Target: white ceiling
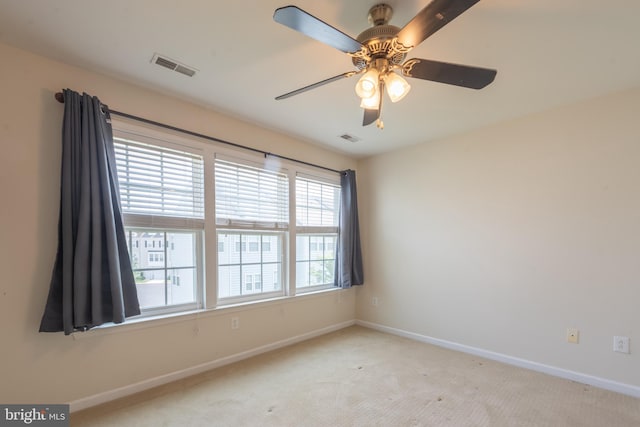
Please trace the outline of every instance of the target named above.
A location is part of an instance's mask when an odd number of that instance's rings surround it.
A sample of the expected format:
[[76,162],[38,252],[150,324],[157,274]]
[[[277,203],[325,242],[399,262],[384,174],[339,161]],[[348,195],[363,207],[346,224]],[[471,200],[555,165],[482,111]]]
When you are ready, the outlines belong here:
[[[640,86],[640,0],[483,0],[411,51],[407,58],[417,57],[498,69],[496,81],[480,91],[413,79],[411,93],[397,104],[386,103],[383,109],[384,131],[372,126],[362,127],[362,111],[353,89],[357,78],[344,79],[285,100],[275,101],[273,97],[353,69],[349,56],[272,21],[273,11],[291,0],[232,1],[194,0],[0,0],[0,42],[142,85],[302,139],[360,157],[455,134],[538,111],[619,90]],[[367,12],[378,0],[295,0],[294,4],[355,38],[367,25]],[[429,0],[386,0],[395,10],[391,23],[402,28]],[[192,79],[149,62],[156,52],[200,70]],[[346,132],[361,139],[353,144],[338,137]]]

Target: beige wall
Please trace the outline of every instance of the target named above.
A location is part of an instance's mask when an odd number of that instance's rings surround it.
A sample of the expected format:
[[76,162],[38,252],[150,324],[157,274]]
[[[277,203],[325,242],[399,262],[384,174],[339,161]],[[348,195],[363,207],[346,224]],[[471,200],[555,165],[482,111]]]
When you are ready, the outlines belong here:
[[[337,292],[238,309],[221,310],[176,322],[164,322],[148,328],[125,328],[116,333],[100,333],[77,339],[61,334],[41,334],[37,332],[46,299],[56,249],[59,194],[60,138],[63,106],[54,100],[53,94],[65,87],[95,95],[114,109],[209,135],[338,169],[356,166],[354,161],[340,154],[321,149],[164,95],[52,61],[0,44],[0,55],[3,59],[0,69],[0,141],[2,148],[0,159],[1,218],[0,231],[0,403],[47,403],[70,402],[278,342],[354,320],[355,296],[353,291]],[[240,330],[230,331],[230,315],[240,316]]]
[[[589,375],[640,387],[640,119],[640,90],[636,89],[530,116],[463,135],[370,158],[359,163],[359,190],[363,231],[367,286],[357,291],[357,318],[365,321]],[[631,355],[612,352],[613,335],[631,336]],[[565,342],[568,326],[580,329],[580,343],[576,345]],[[380,304],[375,308],[370,300],[378,296]]]

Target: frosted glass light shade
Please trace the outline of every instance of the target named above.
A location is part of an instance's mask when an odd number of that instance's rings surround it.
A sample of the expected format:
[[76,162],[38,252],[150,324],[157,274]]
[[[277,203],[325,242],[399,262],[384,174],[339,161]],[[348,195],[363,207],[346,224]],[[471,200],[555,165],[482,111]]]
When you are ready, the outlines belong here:
[[377,109],[379,108],[380,100],[380,93],[377,89],[373,95],[373,96],[367,98],[363,98],[362,97],[360,106],[361,108],[370,109]]
[[385,80],[387,92],[391,101],[395,103],[405,97],[408,92],[410,91],[411,87],[405,79],[394,72],[390,72],[385,76]]
[[373,97],[377,91],[378,85],[379,74],[377,70],[372,68],[368,71],[361,77],[356,85],[355,90],[358,96],[363,99]]

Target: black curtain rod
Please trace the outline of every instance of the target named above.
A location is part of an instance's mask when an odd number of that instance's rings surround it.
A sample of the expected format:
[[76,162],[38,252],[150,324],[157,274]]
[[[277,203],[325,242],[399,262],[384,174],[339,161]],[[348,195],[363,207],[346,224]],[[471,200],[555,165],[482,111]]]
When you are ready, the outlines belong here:
[[[270,156],[297,163],[321,169],[335,173],[340,174],[343,172],[334,169],[311,163],[276,154],[250,147],[213,137],[162,123],[140,117],[114,110],[109,109],[109,113],[115,115],[134,120],[168,129],[204,139],[239,148],[262,154],[266,157]],[[57,101],[64,104],[64,94],[61,92],[56,92],[54,96]]]

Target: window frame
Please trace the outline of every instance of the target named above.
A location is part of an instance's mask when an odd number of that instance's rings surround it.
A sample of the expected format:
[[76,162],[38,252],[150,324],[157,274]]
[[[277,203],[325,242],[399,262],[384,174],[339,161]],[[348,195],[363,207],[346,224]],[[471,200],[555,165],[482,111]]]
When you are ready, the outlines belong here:
[[[205,246],[206,212],[206,182],[207,176],[206,171],[207,163],[205,146],[198,144],[193,144],[191,139],[172,134],[168,131],[133,124],[127,121],[112,118],[112,125],[114,141],[121,138],[165,149],[185,152],[202,157],[203,177],[203,218],[186,217],[135,212],[123,212],[123,219],[126,233],[132,230],[142,230],[161,231],[165,233],[178,232],[194,232],[194,254],[196,283],[193,302],[174,304],[163,306],[141,308],[141,314],[136,318],[153,318],[204,309],[208,306],[206,300],[205,273],[206,269],[204,255],[206,251]],[[158,245],[152,245],[145,240],[145,250],[149,251],[158,250]],[[161,252],[173,249],[161,244]],[[165,254],[163,264],[167,259]]]
[[[309,294],[315,291],[324,291],[338,288],[331,284],[300,288],[296,286],[296,235],[322,231],[316,228],[300,227],[296,225],[296,180],[300,177],[339,186],[340,180],[339,174],[298,163],[259,154],[240,148],[231,147],[201,138],[166,129],[149,124],[144,124],[116,116],[112,120],[114,137],[124,134],[131,139],[160,147],[201,154],[203,158],[204,178],[204,219],[184,218],[168,218],[156,216],[124,213],[123,217],[126,227],[135,228],[165,228],[169,231],[199,230],[197,241],[199,261],[197,269],[198,287],[198,300],[196,305],[182,306],[173,306],[159,310],[146,309],[140,318],[162,317],[201,310],[211,310],[246,303],[257,303],[278,298],[286,298]],[[281,292],[271,293],[262,293],[239,298],[218,298],[218,231],[238,231],[246,234],[272,231],[263,229],[239,227],[235,224],[228,226],[216,224],[215,205],[215,157],[249,164],[262,169],[272,170],[271,163],[280,165],[279,170],[286,174],[288,181],[288,228],[278,230],[282,235]],[[263,272],[260,281],[260,288],[264,289],[264,274],[271,274]],[[264,243],[258,247],[258,253],[265,250]],[[169,250],[168,243],[161,246],[163,251]],[[327,232],[333,231],[330,227]]]
[[[333,225],[307,225],[309,224],[297,225],[301,221],[296,218],[296,237],[306,236],[310,237],[322,237],[324,246],[324,238],[330,236],[334,238],[337,246],[337,242],[339,231],[338,219],[340,204],[340,179],[337,175],[330,178],[325,175],[320,175],[304,173],[298,173],[296,176],[296,216],[298,207],[310,208],[309,204],[299,204],[297,198],[298,197],[297,188],[298,180],[305,181],[332,187],[338,191],[334,201],[335,207],[333,214],[335,216]],[[299,286],[297,282],[297,274],[296,276],[296,293],[308,293],[335,287],[335,276],[333,283],[313,284]],[[299,261],[297,247],[293,257],[297,268],[298,262],[307,262],[311,266],[312,259],[309,254],[309,259]],[[336,249],[334,245],[334,275],[335,275]],[[324,258],[325,252],[323,247],[323,253],[322,262],[329,260]]]
[[[216,239],[219,243],[219,234],[236,234],[241,235],[277,236],[281,241],[281,252],[279,255],[280,263],[280,290],[256,293],[254,292],[240,295],[220,296],[220,285],[218,282],[216,300],[218,306],[222,306],[261,300],[267,300],[285,296],[287,289],[287,274],[288,262],[286,258],[287,233],[282,231],[243,229],[218,227],[216,231]],[[245,290],[246,281],[244,280],[248,275],[252,275],[252,285],[255,281],[255,277],[256,273],[251,273],[243,272],[241,267],[240,277],[241,281],[239,285],[241,290]],[[262,262],[256,263],[237,264],[237,265],[254,265],[275,264],[277,262]],[[238,254],[241,260],[243,254],[256,255],[248,251],[248,244],[246,250],[242,250]],[[219,269],[217,268],[215,273],[217,283],[219,280]],[[232,266],[236,264],[223,264],[222,267]],[[242,243],[249,243],[240,241],[241,250],[242,249]],[[263,282],[261,278],[261,289],[263,289]],[[217,267],[221,266],[219,261]],[[234,254],[236,245],[234,245]],[[261,266],[261,272],[263,271]]]
[[[242,295],[236,295],[221,297],[221,289],[217,283],[216,305],[221,306],[283,297],[291,294],[289,285],[290,279],[288,272],[289,268],[290,244],[290,225],[295,219],[291,217],[291,172],[288,166],[276,165],[267,168],[265,164],[267,159],[249,155],[239,156],[235,153],[216,152],[215,160],[220,161],[223,170],[236,166],[241,169],[246,169],[248,174],[254,169],[274,175],[276,189],[281,190],[279,180],[285,177],[287,197],[284,201],[287,214],[284,220],[278,218],[267,220],[260,218],[252,219],[218,218],[216,211],[214,220],[216,224],[216,241],[219,241],[219,234],[224,233],[246,235],[278,235],[281,242],[281,252],[279,256],[281,260],[280,290],[276,291],[264,292],[264,287],[261,280],[261,292]],[[239,241],[239,254],[260,254],[261,260],[264,249],[261,238],[255,252],[251,250],[251,241]],[[220,261],[218,260],[215,273],[218,280]],[[241,273],[240,293],[244,288],[243,276]],[[212,185],[216,186],[215,180]]]
[[[203,308],[204,303],[202,258],[203,250],[203,233],[202,229],[173,228],[137,226],[127,224],[125,219],[125,230],[128,239],[131,232],[150,231],[155,232],[160,231],[165,235],[171,233],[193,233],[194,237],[194,272],[196,276],[196,283],[194,286],[194,292],[195,300],[192,302],[172,304],[169,305],[141,308],[141,313],[138,317],[142,318],[147,317],[154,317],[184,312],[189,312]],[[139,271],[148,270],[152,271],[163,270],[167,273],[172,270],[181,269],[186,267],[180,267],[174,268],[167,266],[167,251],[170,250],[166,244],[162,251],[164,259],[162,267],[153,265],[143,269],[133,269]],[[130,221],[134,224],[140,224],[143,220],[137,216],[133,218],[130,217]],[[159,252],[157,251],[147,251],[147,254]]]

